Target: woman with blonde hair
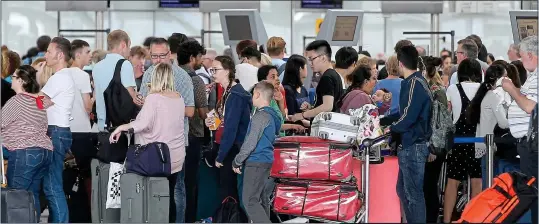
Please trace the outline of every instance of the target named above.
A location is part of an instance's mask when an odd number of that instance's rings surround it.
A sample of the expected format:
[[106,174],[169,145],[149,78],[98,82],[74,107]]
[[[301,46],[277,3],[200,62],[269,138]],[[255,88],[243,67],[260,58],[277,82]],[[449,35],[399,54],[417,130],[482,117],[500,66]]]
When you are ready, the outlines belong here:
[[[40,87],[41,89],[46,84],[48,80],[54,73],[54,72],[52,68],[48,66],[44,66],[43,70],[42,72],[38,74],[37,80]],[[44,56],[33,61],[31,66],[37,69],[40,67],[40,63],[45,63],[45,59]]]
[[359,57],[357,64],[357,66],[362,66],[370,68],[371,74],[377,77],[378,75],[377,65],[377,61],[374,59],[367,56],[363,57]]
[[399,68],[399,63],[396,55],[391,55],[386,62],[385,67],[388,74],[388,77],[382,80],[379,80],[375,87],[374,92],[375,92],[381,89],[385,89],[389,91],[392,97],[391,104],[390,108],[387,115],[392,115],[399,116],[399,104],[398,99],[399,101],[401,83],[402,79],[400,79],[398,74]]
[[[135,143],[142,145],[155,142],[162,142],[167,144],[170,150],[171,168],[172,175],[168,177],[170,195],[175,195],[174,191],[178,174],[182,169],[185,157],[185,139],[184,126],[185,106],[183,97],[174,89],[174,80],[173,69],[171,65],[166,63],[161,63],[156,65],[151,77],[149,93],[145,99],[145,103],[135,120],[129,123],[119,126],[110,136],[110,142],[115,142],[119,139],[121,132],[135,133]],[[175,199],[171,196],[170,200],[169,219],[174,222],[174,218],[176,213]]]
[[272,65],[272,58],[268,55],[264,53],[261,53],[261,64],[262,66],[267,65]]

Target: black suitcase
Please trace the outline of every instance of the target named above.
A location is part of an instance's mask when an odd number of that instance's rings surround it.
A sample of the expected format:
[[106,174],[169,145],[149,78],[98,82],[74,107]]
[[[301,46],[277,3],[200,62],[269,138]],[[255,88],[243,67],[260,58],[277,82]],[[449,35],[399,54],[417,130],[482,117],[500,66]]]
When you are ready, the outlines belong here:
[[1,223],[38,223],[37,214],[35,209],[33,193],[25,190],[6,188],[1,188]]

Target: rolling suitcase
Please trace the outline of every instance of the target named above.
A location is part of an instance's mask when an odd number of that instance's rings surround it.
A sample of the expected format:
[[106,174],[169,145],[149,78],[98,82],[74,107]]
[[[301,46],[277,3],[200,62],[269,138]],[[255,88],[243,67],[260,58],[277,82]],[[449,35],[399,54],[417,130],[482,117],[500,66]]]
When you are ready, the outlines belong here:
[[146,177],[133,173],[125,173],[120,177],[121,195],[121,223],[169,223],[169,208],[170,204],[169,185],[169,180],[165,177]]
[[284,214],[307,217],[313,219],[322,221],[355,222],[358,216],[361,204],[360,198],[360,194],[356,185],[339,183],[314,181],[310,182],[291,181],[287,182],[282,182],[277,184],[273,204],[274,211],[279,214]]
[[293,137],[283,137],[278,139],[274,146],[274,160],[270,174],[273,178],[314,180],[324,180],[342,182],[346,182],[352,180],[352,146],[348,144],[324,140],[315,137],[301,136],[295,136]]
[[359,118],[349,115],[331,112],[325,112],[321,113],[315,117],[311,125],[311,136],[318,137],[322,139],[348,143],[352,144],[356,142],[359,130],[359,125],[360,123]]
[[91,204],[91,210],[92,222],[97,223],[120,223],[120,209],[106,209],[107,191],[108,185],[110,164],[104,163],[94,158],[91,162],[92,183]]

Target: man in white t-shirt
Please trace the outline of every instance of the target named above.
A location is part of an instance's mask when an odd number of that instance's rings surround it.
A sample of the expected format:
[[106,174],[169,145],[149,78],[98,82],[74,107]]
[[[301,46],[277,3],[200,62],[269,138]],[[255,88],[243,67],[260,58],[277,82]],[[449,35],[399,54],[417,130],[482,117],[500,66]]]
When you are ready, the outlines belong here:
[[243,63],[236,65],[236,78],[240,80],[240,83],[246,91],[250,91],[253,86],[258,82],[257,74],[261,59],[261,53],[257,50],[251,47],[248,47],[241,52],[241,56]]
[[86,41],[80,40],[73,40],[71,44],[72,48],[70,53],[73,57],[73,62],[70,71],[72,77],[75,84],[75,96],[73,108],[72,117],[70,128],[73,133],[87,133],[92,131],[89,114],[91,113],[93,104],[91,84],[90,83],[90,75],[81,68],[89,64],[91,58],[89,45]]
[[63,188],[63,167],[65,155],[70,149],[72,142],[72,136],[70,128],[70,122],[75,95],[75,85],[70,72],[67,66],[70,59],[71,43],[66,39],[62,37],[54,37],[49,45],[45,55],[46,63],[42,63],[38,72],[41,72],[45,64],[53,69],[55,73],[49,79],[41,91],[42,95],[46,96],[46,100],[52,101],[53,105],[47,109],[48,127],[48,134],[52,141],[54,154],[51,162],[49,166],[49,171],[44,178],[44,191],[49,204],[51,219],[52,223],[67,223],[69,219],[67,204]]
[[[479,49],[477,45],[473,40],[469,39],[463,39],[458,42],[457,52],[456,50],[457,65],[453,66],[451,70],[450,74],[452,74],[451,76],[449,85],[453,85],[459,83],[458,77],[457,74],[458,67],[459,65],[463,60],[468,58],[476,60],[480,65],[483,73],[488,69],[489,65],[486,63],[478,59],[478,55]],[[482,80],[484,79],[484,75],[482,75]]]

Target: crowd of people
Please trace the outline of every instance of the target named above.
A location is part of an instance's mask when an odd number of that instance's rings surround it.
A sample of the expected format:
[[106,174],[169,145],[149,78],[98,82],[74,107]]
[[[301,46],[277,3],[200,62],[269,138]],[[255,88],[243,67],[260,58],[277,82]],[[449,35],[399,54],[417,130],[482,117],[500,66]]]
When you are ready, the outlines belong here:
[[[84,142],[88,135],[110,131],[112,143],[125,132],[134,134],[135,143],[165,142],[169,147],[173,174],[168,178],[171,195],[170,223],[197,222],[199,166],[207,166],[216,170],[220,203],[225,196],[239,199],[250,222],[270,223],[268,181],[273,155],[273,143],[277,137],[309,132],[311,120],[322,112],[348,113],[367,104],[377,105],[379,113],[385,115],[389,130],[400,137],[398,182],[396,188],[406,220],[412,223],[436,222],[442,207],[444,224],[451,221],[460,182],[471,178],[471,198],[483,190],[485,167],[485,144],[456,144],[447,158],[433,155],[429,150],[433,102],[438,102],[451,114],[456,136],[477,136],[510,134],[517,144],[498,146],[496,164],[510,164],[530,176],[537,176],[537,36],[527,37],[518,45],[509,45],[508,55],[510,62],[494,59],[476,34],[459,41],[455,52],[444,50],[440,52],[441,57],[428,56],[424,48],[414,46],[409,40],[401,40],[394,46],[394,53],[385,60],[375,59],[366,51],[359,52],[351,47],[342,47],[334,55],[328,41],[316,40],[307,45],[303,54],[286,55],[286,42],[280,37],[270,37],[266,44],[244,39],[235,47],[240,63],[236,65],[229,51],[221,55],[181,33],[174,33],[168,38],[148,37],[141,46],[132,46],[128,33],[114,29],[107,37],[107,50],[92,49],[86,41],[44,36],[38,38],[36,45],[22,58],[6,46],[2,47],[2,142],[4,158],[8,161],[7,182],[9,187],[28,190],[34,192],[36,211],[41,212],[39,193],[44,192],[52,222],[69,222],[69,213],[62,182],[65,157],[78,150],[94,150]],[[104,94],[117,71],[123,85],[137,106],[134,119],[111,130]],[[443,205],[439,201],[437,184],[443,162],[447,163],[447,182]],[[304,86],[308,74],[308,65],[314,73],[313,86]],[[532,208],[532,220],[537,223],[537,203]],[[314,88],[314,98],[308,92]]]

